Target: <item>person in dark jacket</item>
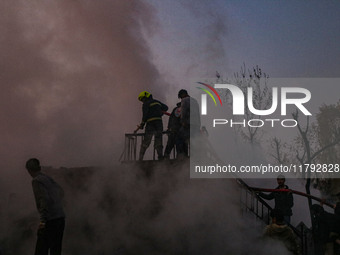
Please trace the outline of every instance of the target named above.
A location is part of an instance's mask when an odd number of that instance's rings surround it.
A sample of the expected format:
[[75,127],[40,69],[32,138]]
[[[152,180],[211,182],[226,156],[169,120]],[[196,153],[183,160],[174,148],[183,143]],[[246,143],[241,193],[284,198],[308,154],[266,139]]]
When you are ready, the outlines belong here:
[[177,138],[179,130],[181,126],[181,120],[180,122],[181,112],[181,107],[180,109],[181,103],[179,102],[175,108],[173,110],[169,118],[167,133],[168,131],[168,139],[164,154],[164,158],[169,158],[172,150],[175,146],[177,142]]
[[26,168],[32,177],[32,185],[37,208],[40,215],[40,223],[38,229],[38,237],[35,251],[35,255],[48,255],[49,250],[51,255],[61,255],[63,234],[65,225],[65,215],[62,204],[63,192],[62,188],[50,177],[42,173],[39,160],[33,157],[26,162]]
[[[290,219],[292,215],[292,208],[294,204],[293,200],[293,196],[291,192],[273,192],[269,194],[265,194],[261,192],[260,191],[259,196],[265,199],[270,200],[275,199],[275,209],[281,212],[284,217],[285,222],[290,225]],[[289,189],[289,188],[285,183],[285,178],[282,174],[277,177],[277,181],[278,185],[275,189]]]
[[336,221],[336,215],[326,212],[323,207],[317,204],[312,204],[311,208],[313,231],[313,235],[315,250],[315,255],[322,255],[329,251],[333,250],[334,239],[333,241],[330,235],[333,231],[333,233],[339,232],[339,230],[335,229]]
[[163,129],[162,116],[164,112],[168,110],[168,106],[157,100],[153,99],[152,94],[146,91],[144,91],[139,94],[138,100],[143,102],[142,112],[143,110],[143,115],[141,124],[139,125],[139,129],[143,129],[146,124],[145,131],[145,135],[141,145],[140,151],[139,160],[143,160],[145,153],[151,142],[153,135],[155,136],[154,146],[156,150],[158,155],[158,159],[163,159],[163,150],[162,135]]
[[[334,254],[340,254],[340,202],[337,202],[334,208],[335,222],[333,225],[333,227],[332,231],[335,233],[334,238],[335,239],[334,246]],[[340,193],[337,194],[338,199],[338,201],[340,197]]]
[[178,92],[178,96],[181,100],[181,116],[180,121],[181,125],[178,136],[179,145],[178,148],[178,154],[186,156],[189,156],[189,151],[190,137],[194,137],[200,135],[200,128],[201,124],[199,106],[197,100],[192,97],[190,97],[187,91],[182,89]]

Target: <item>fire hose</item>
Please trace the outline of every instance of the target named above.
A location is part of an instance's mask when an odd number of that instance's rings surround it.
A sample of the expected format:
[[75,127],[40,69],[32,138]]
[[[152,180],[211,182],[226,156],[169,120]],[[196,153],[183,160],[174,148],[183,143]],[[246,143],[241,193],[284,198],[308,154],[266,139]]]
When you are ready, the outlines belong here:
[[269,189],[253,187],[249,187],[250,189],[254,191],[271,192],[284,192],[296,194],[302,196],[309,198],[310,198],[319,202],[332,208],[334,208],[334,204],[327,202],[320,198],[307,194],[303,192],[298,191],[290,189]]

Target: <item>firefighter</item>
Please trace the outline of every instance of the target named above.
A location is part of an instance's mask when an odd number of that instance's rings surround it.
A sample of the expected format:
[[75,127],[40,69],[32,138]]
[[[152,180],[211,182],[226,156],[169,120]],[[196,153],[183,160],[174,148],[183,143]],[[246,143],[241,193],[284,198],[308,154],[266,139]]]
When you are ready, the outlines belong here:
[[[340,254],[340,202],[338,202],[337,202],[335,206],[334,207],[335,222],[333,225],[333,232],[334,232],[337,234],[333,237],[335,237],[334,252],[336,254]],[[340,199],[340,193],[337,194],[338,201],[339,201]]]
[[168,127],[168,131],[167,129],[168,135],[168,139],[164,154],[164,158],[168,159],[172,150],[176,144],[177,142],[177,138],[178,132],[181,126],[180,118],[181,114],[181,107],[180,109],[181,103],[179,102],[173,110],[169,118]]
[[[292,208],[294,204],[293,200],[293,196],[291,192],[273,192],[269,194],[265,194],[261,192],[260,191],[259,196],[265,199],[270,200],[275,199],[275,209],[281,212],[284,217],[286,223],[290,225],[290,221],[292,214]],[[276,189],[289,189],[289,188],[285,183],[285,176],[280,174],[277,178],[278,187],[277,185]]]
[[153,99],[152,94],[146,91],[144,91],[139,94],[138,99],[140,101],[143,103],[142,111],[143,111],[142,123],[138,127],[138,129],[143,129],[146,124],[145,131],[145,135],[141,145],[140,151],[139,160],[143,160],[144,155],[151,142],[153,134],[155,138],[154,146],[157,152],[158,158],[159,160],[163,159],[163,150],[162,137],[163,127],[162,118],[163,112],[168,111],[168,106],[157,100]]
[[271,211],[272,223],[266,227],[264,234],[265,238],[272,238],[270,239],[281,241],[288,250],[295,255],[297,255],[301,254],[299,245],[297,241],[297,238],[292,229],[288,226],[284,220],[284,217],[281,212],[275,209]]
[[313,226],[313,233],[314,243],[315,255],[333,254],[333,241],[330,236],[330,234],[335,225],[336,221],[335,215],[330,213],[326,212],[322,206],[318,204],[313,204],[310,209],[311,210]]
[[178,140],[178,154],[183,154],[181,155],[189,156],[188,150],[190,139],[190,135],[194,137],[200,134],[200,124],[201,126],[199,108],[198,102],[194,98],[190,97],[187,91],[182,89],[178,92],[178,96],[181,100],[181,127],[179,131]]

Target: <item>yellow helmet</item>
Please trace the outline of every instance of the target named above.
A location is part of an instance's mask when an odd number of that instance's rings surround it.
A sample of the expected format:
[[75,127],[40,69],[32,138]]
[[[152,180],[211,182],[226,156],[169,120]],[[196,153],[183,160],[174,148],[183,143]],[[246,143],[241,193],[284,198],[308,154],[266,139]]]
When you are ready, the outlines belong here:
[[146,91],[144,91],[140,93],[138,97],[138,100],[141,101],[144,99],[142,98],[148,98],[152,95],[148,92]]

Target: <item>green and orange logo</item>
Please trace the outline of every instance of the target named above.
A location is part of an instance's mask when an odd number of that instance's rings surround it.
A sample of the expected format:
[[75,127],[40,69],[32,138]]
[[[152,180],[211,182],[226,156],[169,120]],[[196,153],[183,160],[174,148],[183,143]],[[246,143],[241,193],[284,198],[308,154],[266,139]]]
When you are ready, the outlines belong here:
[[[215,89],[216,88],[214,88],[210,85],[205,83],[199,82],[197,82],[197,83],[202,85],[210,89],[217,97],[222,107],[222,101],[219,95]],[[208,90],[204,88],[198,87],[197,88],[205,92],[211,97],[215,104],[216,107],[217,105],[217,103],[212,93]]]

